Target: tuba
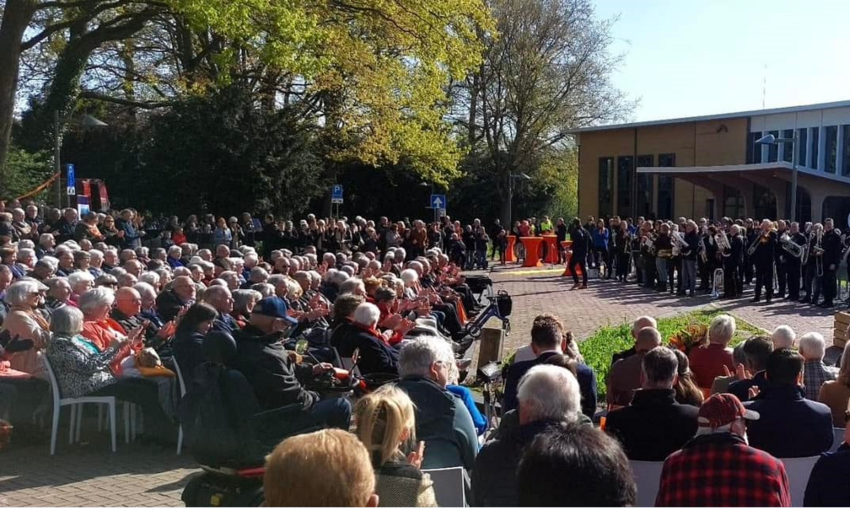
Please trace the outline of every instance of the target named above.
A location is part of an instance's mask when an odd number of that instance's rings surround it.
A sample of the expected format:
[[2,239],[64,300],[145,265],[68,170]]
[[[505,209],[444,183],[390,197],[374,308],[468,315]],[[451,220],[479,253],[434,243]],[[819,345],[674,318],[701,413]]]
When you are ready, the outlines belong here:
[[792,256],[799,259],[802,258],[804,251],[804,247],[800,245],[793,241],[791,236],[785,233],[780,237],[780,243],[782,244],[782,248]]
[[731,251],[731,245],[725,231],[721,230],[718,234],[715,235],[715,241],[720,251]]

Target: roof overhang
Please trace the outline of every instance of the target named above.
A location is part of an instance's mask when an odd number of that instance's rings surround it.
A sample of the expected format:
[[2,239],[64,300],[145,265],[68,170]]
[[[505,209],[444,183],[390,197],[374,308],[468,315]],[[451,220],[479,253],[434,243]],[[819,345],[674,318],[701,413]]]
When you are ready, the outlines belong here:
[[[713,166],[653,167],[637,167],[637,174],[659,174],[682,175],[732,173],[745,173],[768,177],[779,176],[790,178],[794,166],[787,162],[773,162],[771,163],[745,164]],[[850,178],[823,172],[801,166],[797,166],[799,174],[838,182],[850,186]]]

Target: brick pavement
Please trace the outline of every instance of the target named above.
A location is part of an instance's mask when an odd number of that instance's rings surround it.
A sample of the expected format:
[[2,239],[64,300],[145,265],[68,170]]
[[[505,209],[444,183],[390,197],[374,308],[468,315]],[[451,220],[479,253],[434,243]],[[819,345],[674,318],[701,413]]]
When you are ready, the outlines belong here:
[[[119,442],[118,453],[110,454],[106,433],[97,436],[88,423],[84,428],[83,438],[91,440],[92,444],[70,446],[61,437],[68,435],[61,430],[56,457],[49,457],[49,443],[25,446],[19,443],[0,454],[0,506],[181,506],[180,493],[191,475],[198,471],[189,455],[176,456],[173,449]],[[788,324],[799,332],[818,331],[831,338],[832,312],[810,307],[778,301],[769,306],[749,304],[747,300],[721,303],[704,296],[693,298],[680,298],[610,281],[592,281],[588,290],[569,291],[573,280],[559,276],[561,269],[528,273],[522,269],[497,267],[492,273],[496,289],[507,289],[513,297],[512,332],[507,345],[509,350],[528,342],[531,322],[538,313],[549,312],[559,315],[579,339],[584,339],[600,326],[620,324],[646,314],[656,317],[665,317],[711,305],[725,309],[756,326],[771,329],[779,324]]]

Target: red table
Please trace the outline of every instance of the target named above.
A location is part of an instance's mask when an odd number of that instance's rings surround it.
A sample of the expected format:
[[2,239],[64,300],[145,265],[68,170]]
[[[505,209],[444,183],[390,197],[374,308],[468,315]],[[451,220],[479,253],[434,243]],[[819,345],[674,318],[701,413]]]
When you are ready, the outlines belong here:
[[543,265],[540,259],[540,251],[543,240],[541,237],[521,237],[520,239],[525,249],[525,259],[522,267],[538,267]]
[[542,237],[546,243],[547,247],[547,253],[546,258],[543,262],[550,264],[557,264],[559,261],[559,249],[557,241],[557,236],[553,235],[543,235]]
[[516,236],[512,235],[507,235],[507,249],[505,255],[505,262],[516,262],[517,260],[514,250],[516,240]]
[[[569,267],[569,263],[572,255],[571,246],[573,241],[564,241],[560,243],[566,252],[565,257],[565,270],[562,274],[562,276],[572,276],[572,273]],[[582,275],[580,266],[576,265],[577,275]]]

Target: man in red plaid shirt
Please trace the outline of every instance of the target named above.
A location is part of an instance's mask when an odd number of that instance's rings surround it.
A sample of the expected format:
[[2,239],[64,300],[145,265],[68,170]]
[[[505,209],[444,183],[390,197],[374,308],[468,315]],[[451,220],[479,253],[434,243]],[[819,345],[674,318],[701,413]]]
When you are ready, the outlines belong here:
[[745,419],[754,420],[759,418],[758,413],[746,409],[736,396],[729,394],[716,394],[707,400],[700,408],[698,416],[699,428],[697,435],[680,450],[672,454],[665,460],[655,507],[678,506],[792,506],[787,476],[783,463],[767,453],[750,447],[744,438],[746,431]]

